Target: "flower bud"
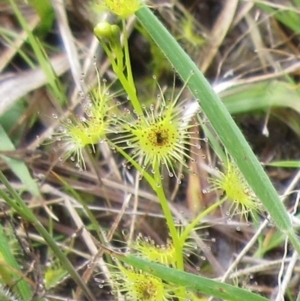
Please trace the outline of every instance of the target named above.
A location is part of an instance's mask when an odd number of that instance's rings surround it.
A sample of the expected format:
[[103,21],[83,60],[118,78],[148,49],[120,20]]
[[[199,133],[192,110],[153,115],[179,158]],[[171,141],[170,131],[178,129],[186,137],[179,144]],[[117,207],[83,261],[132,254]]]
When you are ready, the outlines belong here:
[[120,28],[116,25],[115,24],[111,25],[111,24],[105,21],[103,22],[98,23],[94,29],[94,33],[96,37],[100,40],[104,38],[108,39],[110,41],[116,41],[116,39],[119,40],[120,32]]

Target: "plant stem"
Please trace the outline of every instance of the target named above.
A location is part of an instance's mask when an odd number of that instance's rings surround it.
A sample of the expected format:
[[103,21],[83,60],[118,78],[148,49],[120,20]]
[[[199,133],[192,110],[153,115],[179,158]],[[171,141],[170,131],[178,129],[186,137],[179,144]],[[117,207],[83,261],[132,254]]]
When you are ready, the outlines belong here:
[[129,52],[128,39],[126,28],[125,21],[123,21],[123,34],[124,40],[123,44],[125,59],[126,71],[128,87],[130,87],[131,88],[129,92],[126,91],[128,94],[131,102],[135,110],[138,115],[143,115],[143,111],[140,103],[137,97],[135,85],[132,72],[131,63]]
[[190,234],[199,222],[206,216],[218,207],[223,204],[226,199],[226,197],[223,198],[210,206],[198,215],[190,224],[186,226],[183,232],[180,237],[182,244],[184,244],[184,243]]
[[175,226],[174,220],[165,195],[164,190],[162,183],[160,169],[160,167],[157,163],[154,168],[155,172],[155,187],[152,187],[156,193],[163,211],[171,236],[176,252],[176,257],[177,267],[179,270],[183,270],[183,259],[182,252],[180,252],[181,246],[179,239],[178,233]]

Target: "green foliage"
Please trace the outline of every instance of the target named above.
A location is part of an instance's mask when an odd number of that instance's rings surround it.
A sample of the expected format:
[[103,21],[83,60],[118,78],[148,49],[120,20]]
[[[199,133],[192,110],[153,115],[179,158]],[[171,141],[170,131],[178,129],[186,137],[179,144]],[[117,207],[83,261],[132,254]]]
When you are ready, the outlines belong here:
[[267,301],[268,299],[255,294],[243,289],[239,288],[226,284],[199,276],[191,274],[164,266],[159,264],[146,261],[135,257],[130,255],[128,256],[113,254],[119,259],[135,267],[172,283],[178,286],[182,286],[205,294],[219,298],[223,300],[238,301],[243,301],[247,300],[256,301]]
[[63,90],[62,86],[58,78],[53,69],[48,56],[37,37],[33,33],[30,29],[28,24],[26,20],[19,9],[14,0],[9,0],[9,1],[20,24],[23,29],[24,29],[28,36],[28,42],[32,49],[39,64],[47,77],[49,86],[52,92],[56,98],[62,101],[66,102],[66,97]]
[[52,5],[50,0],[41,0],[43,1],[37,0],[29,0],[28,3],[34,7],[40,17],[40,21],[39,25],[37,29],[37,34],[42,36],[43,35],[47,34],[52,27],[54,21],[54,17],[55,17]]
[[296,236],[291,224],[290,218],[269,179],[243,136],[230,115],[203,75],[198,69],[188,56],[180,47],[176,41],[147,8],[142,8],[136,14],[140,22],[145,26],[152,37],[163,51],[179,73],[183,80],[187,80],[190,76],[191,72],[195,75],[189,79],[188,85],[195,98],[199,100],[200,105],[227,151],[235,161],[238,167],[257,196],[261,200],[276,224],[276,226],[287,234],[297,250],[300,254],[300,245],[296,238]]
[[292,3],[288,5],[275,5],[271,2],[260,3],[256,3],[257,6],[271,15],[275,18],[280,22],[289,28],[296,34],[298,34],[300,30],[299,28],[300,20],[299,12],[298,13],[297,9],[299,10],[300,6],[300,4],[299,0],[294,0],[295,4],[296,4],[296,8],[294,7]]
[[[11,287],[15,286],[15,291],[18,295],[22,297],[23,300],[29,300],[33,293],[31,288],[27,282],[23,278],[22,280],[22,275],[20,267],[15,256],[17,255],[11,251],[17,249],[12,245],[13,241],[11,240],[9,241],[7,236],[4,231],[4,229],[0,224],[0,281],[2,285]],[[1,288],[0,290],[0,297],[1,295]],[[4,298],[0,300],[5,300]]]
[[[25,163],[19,160],[13,159],[6,156],[0,154],[1,158],[7,163],[13,172],[17,175],[24,185],[25,186],[25,190],[30,191],[34,196],[38,197],[40,196],[40,192],[38,187],[35,181],[32,177]],[[13,144],[1,125],[0,126],[0,140],[1,142],[0,147],[0,151],[11,151],[15,149]]]
[[[205,296],[235,301],[266,301],[266,298],[241,288],[185,272],[186,249],[192,252],[190,241],[192,233],[202,227],[203,220],[226,201],[230,201],[232,214],[238,211],[240,215],[259,212],[262,203],[278,230],[269,240],[261,235],[256,256],[262,256],[282,243],[283,237],[287,236],[295,249],[300,253],[300,245],[290,217],[267,176],[230,114],[280,107],[290,108],[300,113],[297,85],[277,80],[233,87],[220,94],[222,102],[197,67],[172,36],[142,1],[106,0],[105,5],[123,19],[117,25],[104,21],[95,26],[94,32],[110,62],[112,69],[127,95],[127,103],[116,103],[116,94],[110,92],[111,86],[101,81],[97,72],[98,85],[84,105],[82,117],[75,115],[60,123],[64,128],[53,135],[54,140],[60,144],[64,159],[69,158],[75,162],[80,172],[84,172],[92,166],[84,149],[89,148],[90,157],[96,153],[96,144],[105,143],[126,161],[124,168],[135,168],[139,177],[145,179],[158,198],[171,238],[162,246],[143,241],[128,244],[129,254],[120,254],[107,247],[108,241],[82,194],[78,193],[62,176],[54,174],[64,187],[65,191],[78,201],[91,224],[85,228],[95,230],[102,247],[112,258],[113,265],[109,270],[116,299],[119,293],[131,300],[157,301],[180,300],[207,300]],[[216,177],[210,180],[210,189],[221,191],[224,196],[179,227],[173,216],[164,184],[164,170],[179,185],[185,174],[193,175],[194,171],[189,165],[197,155],[202,143],[208,142],[199,136],[198,126],[203,127],[214,151],[223,162],[223,172],[215,171]],[[126,18],[134,12],[139,22],[138,29],[149,41],[153,59],[151,69],[159,77],[163,69],[174,68],[184,82],[183,87],[176,96],[174,86],[170,96],[166,97],[162,88],[158,85],[159,94],[156,99],[152,96],[143,98],[139,92],[133,74],[129,52],[127,24]],[[0,171],[0,180],[4,186],[0,196],[11,208],[29,222],[39,233],[56,258],[53,265],[45,269],[44,279],[47,290],[51,288],[69,274],[90,300],[95,298],[64,253],[57,245],[57,240],[52,234],[52,220],[50,220],[50,231],[46,230],[22,197],[22,192],[14,187]],[[14,0],[9,0],[19,23],[27,35],[27,42],[32,49],[37,62],[46,74],[50,89],[56,99],[66,99],[61,83],[49,62],[49,58],[42,44],[29,27]],[[0,276],[5,285],[13,286],[17,282],[15,291],[23,300],[28,301],[33,293],[26,281],[18,278],[20,269],[2,228],[0,228]],[[5,151],[14,151],[15,147],[4,129],[0,125],[0,156],[32,195],[41,199],[39,188],[24,162],[5,156]],[[38,30],[43,37],[52,26],[54,18],[51,2],[31,0],[31,4],[42,18]],[[294,9],[278,11],[270,5],[260,6],[295,32],[299,31],[299,17]],[[187,13],[181,24],[183,36],[176,38],[183,43],[184,38],[195,48],[201,47],[205,41],[194,33],[195,19]],[[278,161],[267,165],[280,167],[299,168],[299,161]],[[196,100],[192,102],[180,100],[186,86],[190,89]],[[14,301],[18,299],[0,287],[0,300]],[[35,64],[19,48],[19,52],[28,62],[32,68]],[[12,37],[6,32],[5,40],[12,44]],[[165,67],[165,57],[170,61],[169,67]],[[202,119],[202,115],[209,120],[205,124]],[[295,132],[300,131],[295,124]],[[299,0],[295,0],[296,5],[300,4]],[[148,99],[154,99],[150,105]],[[179,165],[186,170],[180,170]],[[283,103],[282,98],[288,99]]]

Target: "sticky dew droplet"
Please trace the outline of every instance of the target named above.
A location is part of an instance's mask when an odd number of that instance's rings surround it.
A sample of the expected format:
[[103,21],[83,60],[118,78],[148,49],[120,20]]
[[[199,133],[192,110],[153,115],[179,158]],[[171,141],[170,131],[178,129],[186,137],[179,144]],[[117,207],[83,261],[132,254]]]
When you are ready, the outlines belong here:
[[227,224],[231,224],[232,223],[232,219],[230,218],[229,217],[226,221]]
[[126,229],[122,229],[122,231],[121,232],[124,237],[126,237],[128,234],[128,230]]

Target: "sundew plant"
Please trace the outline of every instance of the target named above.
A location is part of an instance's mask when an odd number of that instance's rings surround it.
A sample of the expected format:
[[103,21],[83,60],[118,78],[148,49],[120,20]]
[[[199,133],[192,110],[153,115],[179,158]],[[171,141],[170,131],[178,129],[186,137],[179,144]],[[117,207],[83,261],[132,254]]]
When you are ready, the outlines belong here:
[[[219,61],[217,76],[222,73],[222,68],[234,46],[227,52],[221,46],[226,34],[242,15],[250,29],[263,72],[272,69],[273,56],[265,56],[260,49],[266,48],[259,36],[260,13],[273,18],[263,32],[275,22],[280,22],[289,30],[298,31],[293,23],[287,21],[287,16],[296,22],[299,9],[284,7],[288,14],[284,15],[277,11],[282,6],[270,4],[234,0],[220,6],[223,13],[209,33],[193,12],[178,1],[171,1],[167,4],[140,0],[118,0],[88,1],[81,6],[73,5],[76,24],[68,23],[65,6],[47,0],[43,6],[35,1],[28,1],[39,17],[30,23],[19,4],[13,0],[6,0],[7,4],[26,39],[15,42],[16,36],[0,26],[5,44],[19,47],[14,54],[28,65],[34,79],[45,78],[47,89],[35,97],[46,94],[48,101],[37,106],[25,97],[31,90],[23,92],[25,113],[21,114],[17,125],[7,131],[0,118],[0,157],[6,167],[0,170],[1,223],[0,228],[0,301],[89,300],[170,301],[193,300],[268,301],[300,300],[297,263],[300,253],[300,245],[297,233],[299,198],[283,204],[287,194],[293,195],[297,180],[289,184],[285,197],[280,197],[267,174],[229,112],[239,109],[239,97],[252,100],[256,109],[269,108],[264,121],[266,125],[272,113],[269,98],[264,100],[264,106],[256,99],[265,86],[256,87],[250,73],[245,72],[245,89],[238,80],[213,85],[203,76],[214,57]],[[89,39],[76,44],[70,36],[71,28],[84,20],[88,23]],[[290,93],[298,100],[298,88],[283,70],[287,82],[271,83],[273,90]],[[266,270],[277,280],[275,293],[265,289],[266,281],[256,282],[255,275]],[[53,59],[52,33],[58,31],[66,57]],[[27,132],[22,123],[32,111],[38,111],[27,123],[34,128],[28,144],[22,134]],[[233,97],[231,109],[216,93],[224,90]],[[74,90],[62,81],[69,76],[61,76],[68,68],[75,83]],[[299,162],[274,162],[277,167],[299,167]],[[145,51],[149,57],[141,63],[136,52]],[[88,18],[76,19],[81,10],[89,11]],[[295,118],[287,125],[299,133]],[[259,11],[254,18],[250,12],[253,5]],[[224,78],[236,75],[237,69],[227,73]],[[294,103],[287,101],[286,108],[297,108]],[[205,60],[196,59],[199,48]],[[36,139],[32,138],[39,127],[43,128]],[[217,48],[224,57],[220,60],[216,54]],[[274,109],[277,119],[285,120]],[[281,253],[280,261],[271,256]],[[239,245],[235,249],[228,237]],[[81,67],[81,57],[88,57]],[[265,124],[264,135],[269,135]],[[277,101],[274,106],[284,106]],[[36,64],[41,66],[37,73]]]
[[[143,3],[133,3],[131,13],[128,2],[121,7],[121,2],[108,1],[106,5],[114,13],[122,18],[122,27],[118,30],[115,24],[101,23],[96,26],[94,32],[111,62],[113,69],[127,94],[132,108],[124,108],[124,117],[118,118],[117,124],[116,137],[110,141],[114,148],[122,154],[129,163],[134,166],[150,185],[157,195],[163,211],[170,232],[171,242],[161,248],[157,246],[158,250],[150,252],[147,248],[137,248],[142,253],[155,253],[160,250],[166,251],[169,255],[162,256],[161,264],[175,267],[179,272],[184,270],[184,255],[183,248],[189,236],[206,215],[227,200],[233,202],[228,211],[233,210],[233,214],[241,214],[247,219],[247,215],[258,211],[261,200],[270,212],[271,216],[290,237],[295,244],[295,236],[287,215],[283,217],[282,213],[284,209],[269,181],[268,195],[260,188],[259,182],[253,181],[253,177],[264,178],[265,174],[256,160],[246,142],[218,99],[193,63]],[[226,195],[223,199],[203,211],[191,222],[184,226],[182,231],[177,231],[163,187],[164,176],[161,169],[166,168],[168,177],[175,177],[180,185],[183,174],[176,170],[175,166],[188,167],[188,161],[194,160],[190,154],[201,147],[198,128],[201,124],[197,122],[201,109],[211,123],[228,153],[224,169],[219,178],[213,181],[212,189],[220,190]],[[158,99],[147,107],[139,97],[133,80],[129,56],[125,17],[128,17],[129,13],[136,14],[138,20],[146,29],[184,81],[191,91],[199,105],[196,110],[191,110],[192,103],[180,103],[181,92],[176,96],[170,99],[165,98],[161,90]],[[187,299],[191,288],[183,287],[169,288],[172,293],[167,293],[157,296],[154,292],[162,291],[158,287],[152,290],[140,282],[140,287],[128,287],[122,289],[134,300],[167,300],[174,297],[181,299]],[[120,265],[119,273],[127,275],[130,285],[139,281],[132,276],[133,271],[129,272]],[[270,204],[272,194],[277,200],[278,207]],[[241,158],[241,153],[249,155],[249,163]],[[142,291],[142,296],[138,296],[136,291]],[[224,128],[228,129],[229,133],[224,133]],[[225,138],[232,134],[233,138]],[[237,153],[238,146],[242,147]],[[171,44],[175,49],[170,49]]]

